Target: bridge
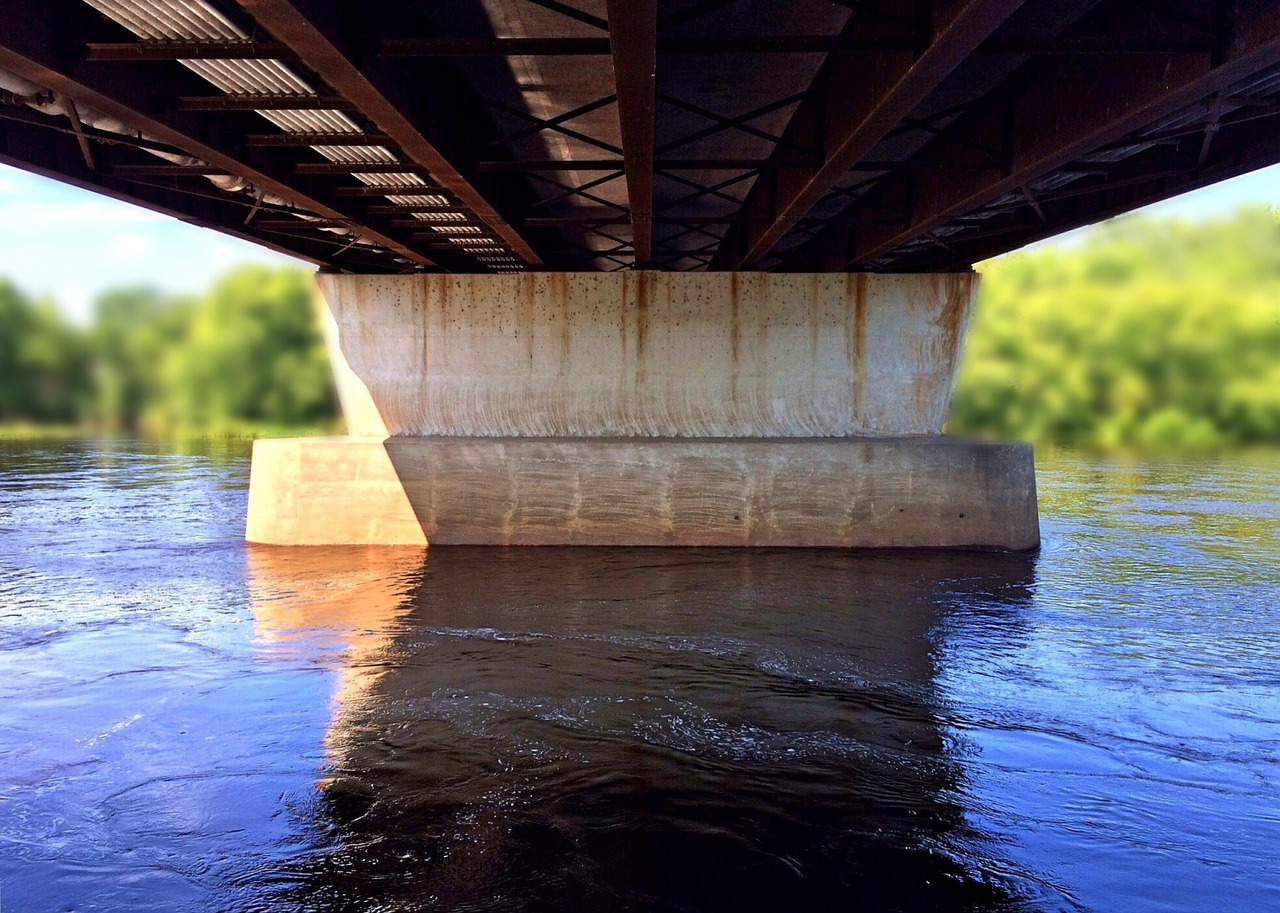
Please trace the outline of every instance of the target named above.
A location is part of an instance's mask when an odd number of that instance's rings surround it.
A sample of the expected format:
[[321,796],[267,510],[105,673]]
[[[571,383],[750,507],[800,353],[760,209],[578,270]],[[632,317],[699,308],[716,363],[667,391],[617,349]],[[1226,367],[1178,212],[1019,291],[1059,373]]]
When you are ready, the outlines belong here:
[[970,264],[1083,224],[1280,161],[1280,8],[1262,0],[404,0],[7,0],[0,49],[0,161],[287,252],[319,266],[329,340],[351,440],[263,442],[256,448],[248,536],[266,542],[426,542],[851,545],[970,545],[1027,548],[1038,542],[1032,457],[1027,447],[954,441],[940,435],[975,283]]

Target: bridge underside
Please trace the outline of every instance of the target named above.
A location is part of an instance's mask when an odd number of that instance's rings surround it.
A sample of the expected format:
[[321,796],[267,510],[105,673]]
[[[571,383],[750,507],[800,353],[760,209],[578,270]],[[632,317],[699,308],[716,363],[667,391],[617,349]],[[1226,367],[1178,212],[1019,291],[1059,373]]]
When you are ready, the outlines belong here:
[[0,41],[0,159],[296,254],[326,268],[351,272],[577,270],[950,271],[1054,233],[1280,160],[1280,9],[1266,0],[1054,0],[466,0],[360,3],[343,0],[9,0]]
[[394,0],[9,0],[0,41],[0,160],[288,252],[322,268],[335,362],[355,440],[261,444],[255,462],[249,537],[272,542],[370,541],[1032,546],[1038,540],[1030,450],[939,439],[971,296],[971,264],[1041,238],[1280,160],[1280,9],[1271,0],[663,0]]

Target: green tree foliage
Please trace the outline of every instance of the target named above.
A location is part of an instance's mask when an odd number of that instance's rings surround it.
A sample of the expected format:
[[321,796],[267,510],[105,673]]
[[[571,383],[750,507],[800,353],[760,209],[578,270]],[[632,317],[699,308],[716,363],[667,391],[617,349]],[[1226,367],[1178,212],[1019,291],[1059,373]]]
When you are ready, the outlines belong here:
[[92,395],[84,339],[64,322],[51,302],[32,302],[6,280],[0,279],[0,421],[71,422],[81,415]]
[[1118,220],[1088,235],[1078,247],[1045,249],[1010,256],[984,265],[984,278],[957,380],[949,427],[956,431],[1114,448],[1209,447],[1226,444],[1280,441],[1280,227],[1272,211],[1244,210],[1232,218],[1191,224],[1134,217]]
[[223,277],[194,312],[182,344],[173,349],[166,365],[169,419],[181,429],[206,429],[248,424],[304,425],[331,419],[335,409],[330,371],[312,306],[312,280],[300,271],[247,267]]
[[94,416],[104,427],[133,430],[155,419],[155,409],[166,400],[165,363],[183,343],[193,317],[194,303],[168,301],[154,290],[145,287],[107,291],[96,303],[93,325],[87,333],[95,367],[96,405]]
[[10,285],[0,281],[0,421],[90,423],[105,429],[154,433],[251,431],[273,426],[320,426],[333,421],[336,405],[328,364],[313,309],[311,278],[300,270],[247,267],[226,274],[202,299],[171,299],[143,287],[106,292],[96,303],[92,324],[82,331],[68,325],[51,304],[34,304]]

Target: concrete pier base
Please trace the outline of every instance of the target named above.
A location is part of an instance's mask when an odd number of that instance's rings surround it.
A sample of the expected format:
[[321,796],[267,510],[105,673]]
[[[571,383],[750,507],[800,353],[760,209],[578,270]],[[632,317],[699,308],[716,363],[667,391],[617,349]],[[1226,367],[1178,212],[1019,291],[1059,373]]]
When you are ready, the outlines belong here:
[[380,439],[314,438],[257,441],[254,450],[247,539],[266,544],[747,546],[1033,548],[1039,540],[1032,448],[937,437],[877,438],[663,439],[425,437]]

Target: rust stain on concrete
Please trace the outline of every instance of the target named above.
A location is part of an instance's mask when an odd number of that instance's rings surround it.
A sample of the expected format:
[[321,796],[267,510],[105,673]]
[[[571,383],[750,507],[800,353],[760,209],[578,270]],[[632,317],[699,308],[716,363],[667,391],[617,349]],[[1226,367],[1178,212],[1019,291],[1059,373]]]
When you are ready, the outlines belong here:
[[813,363],[817,364],[821,335],[823,328],[820,321],[820,303],[823,297],[823,291],[828,281],[826,277],[815,273],[812,278],[810,293],[807,303],[807,312],[805,316],[810,325],[810,358]]
[[648,273],[641,271],[632,274],[635,282],[636,318],[636,342],[637,364],[643,362],[646,349],[646,341],[648,325],[649,290],[649,277]]
[[[525,346],[527,358],[532,369],[534,359],[534,348],[536,301],[536,289],[534,283],[530,281],[519,282],[519,320],[515,328],[515,333],[517,337],[522,331],[525,337]],[[554,307],[559,302],[552,302]]]
[[848,295],[846,285],[846,300],[852,297],[852,345],[851,358],[853,371],[854,403],[855,419],[865,423],[866,415],[867,381],[866,372],[866,325],[867,283],[865,273],[846,275],[846,284],[851,279],[854,284],[853,296]]
[[941,356],[953,363],[958,353],[959,344],[966,328],[972,297],[975,273],[963,274],[940,274],[932,276],[936,292],[943,300],[943,306],[934,322],[940,331]]
[[730,277],[729,302],[731,325],[731,357],[735,372],[739,361],[739,348],[740,326],[739,301],[738,272],[731,272]]
[[442,281],[437,283],[432,283],[427,286],[427,298],[429,303],[432,291],[435,291],[436,305],[439,311],[442,325],[447,321],[450,307],[450,294],[452,286],[452,281]]
[[646,378],[646,355],[649,314],[649,274],[643,271],[629,274],[634,278],[635,287],[636,315],[635,355],[636,359],[635,384],[637,389],[643,388]]
[[[573,330],[567,285],[563,274],[555,274],[553,281],[554,294],[552,296],[553,305],[558,313],[560,325],[560,373],[566,371],[570,363]],[[530,290],[532,309],[533,283],[527,283]]]

